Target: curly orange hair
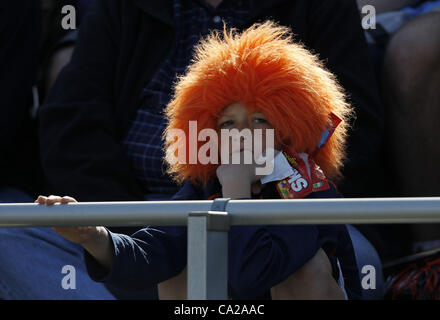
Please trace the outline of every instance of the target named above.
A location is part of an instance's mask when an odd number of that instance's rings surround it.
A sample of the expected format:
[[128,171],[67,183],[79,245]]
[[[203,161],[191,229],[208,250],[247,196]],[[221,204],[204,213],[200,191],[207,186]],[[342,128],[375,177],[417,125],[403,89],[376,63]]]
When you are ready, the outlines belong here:
[[[315,160],[329,179],[336,179],[340,177],[340,169],[344,161],[347,123],[351,110],[342,89],[338,84],[333,74],[326,70],[320,60],[300,44],[294,42],[293,37],[289,29],[269,21],[262,24],[256,24],[241,33],[224,28],[223,33],[213,32],[195,47],[195,54],[191,64],[184,75],[179,77],[175,86],[174,97],[167,106],[166,111],[168,126],[164,133],[166,152],[174,144],[173,156],[177,158],[176,139],[170,135],[171,129],[182,129],[186,136],[185,146],[188,154],[189,121],[193,120],[197,121],[197,131],[207,128],[215,129],[217,119],[224,108],[234,102],[239,102],[251,112],[263,112],[275,129],[275,137],[281,144],[294,147],[296,151],[312,154],[316,149],[322,134],[329,124],[329,117],[332,112],[343,120],[326,143],[315,156]],[[168,172],[179,182],[188,179],[193,182],[205,183],[214,176],[218,165],[206,164],[172,163],[168,152]],[[204,143],[198,142],[197,151]]]

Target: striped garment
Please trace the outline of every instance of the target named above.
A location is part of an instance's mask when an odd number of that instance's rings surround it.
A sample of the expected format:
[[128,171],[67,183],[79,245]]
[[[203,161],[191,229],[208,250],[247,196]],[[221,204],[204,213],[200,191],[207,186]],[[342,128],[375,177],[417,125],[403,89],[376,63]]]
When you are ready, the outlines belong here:
[[190,62],[193,48],[198,42],[201,36],[205,36],[212,30],[222,30],[224,21],[230,27],[242,30],[249,15],[252,1],[225,0],[215,9],[201,0],[174,0],[174,15],[176,35],[176,41],[168,56],[151,80],[142,91],[140,106],[122,142],[124,151],[145,191],[146,199],[154,200],[167,198],[177,192],[178,188],[165,173],[164,157],[162,135],[166,122],[162,112],[172,96],[172,87],[176,80],[176,76],[183,73]]

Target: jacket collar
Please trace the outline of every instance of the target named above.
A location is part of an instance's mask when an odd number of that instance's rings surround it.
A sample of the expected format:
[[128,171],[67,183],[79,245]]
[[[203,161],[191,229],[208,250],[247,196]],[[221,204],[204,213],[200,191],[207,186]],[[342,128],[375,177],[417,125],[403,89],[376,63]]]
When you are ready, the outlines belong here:
[[[135,4],[145,12],[170,26],[174,26],[173,15],[173,0],[133,0]],[[252,20],[263,13],[269,8],[283,2],[288,0],[251,0],[251,9],[250,20]]]

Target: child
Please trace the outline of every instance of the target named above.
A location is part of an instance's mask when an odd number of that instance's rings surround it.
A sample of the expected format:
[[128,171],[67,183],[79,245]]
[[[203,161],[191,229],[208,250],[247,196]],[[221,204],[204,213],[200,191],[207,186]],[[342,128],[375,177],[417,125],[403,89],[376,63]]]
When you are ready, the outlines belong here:
[[[213,34],[197,46],[194,61],[176,85],[174,98],[167,107],[166,113],[169,121],[165,134],[169,172],[183,187],[173,199],[183,200],[210,199],[217,197],[266,199],[275,198],[319,198],[340,197],[330,179],[338,179],[344,156],[346,122],[350,109],[340,88],[331,74],[325,70],[319,60],[300,45],[294,43],[287,28],[267,22],[252,27],[240,34],[224,31],[223,37]],[[272,294],[272,298],[333,299],[358,297],[360,286],[352,245],[345,226],[233,226],[229,233],[229,293],[232,298],[247,299],[265,298]],[[96,279],[133,290],[140,289],[147,284],[162,283],[162,292],[170,296],[169,287],[184,290],[184,270],[186,263],[186,227],[144,228],[130,237],[114,234],[102,227],[86,228],[55,228],[57,232],[71,240],[81,243],[86,250],[86,261],[92,276]],[[208,162],[186,161],[192,147],[191,121],[197,121],[197,138],[202,130],[210,129],[219,133],[223,130],[261,129],[264,143],[272,128],[275,134],[273,146],[276,150],[273,172],[263,176],[257,174],[257,156],[251,164],[227,164],[224,159]],[[216,150],[215,139],[209,141],[209,153],[203,142],[196,138],[196,154],[215,160],[215,151],[224,151],[225,142],[222,138]],[[39,197],[38,203],[69,202],[73,199]],[[242,155],[250,151],[241,145],[237,150],[226,149],[231,154],[235,152]],[[183,133],[183,139],[176,139],[176,132]],[[263,143],[263,151],[260,155],[269,155]]]

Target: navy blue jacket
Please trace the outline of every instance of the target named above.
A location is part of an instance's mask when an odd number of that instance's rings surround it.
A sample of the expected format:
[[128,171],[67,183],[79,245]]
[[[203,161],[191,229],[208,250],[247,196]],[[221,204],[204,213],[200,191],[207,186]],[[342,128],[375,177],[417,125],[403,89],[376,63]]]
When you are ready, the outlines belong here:
[[40,2],[32,0],[24,1],[0,1],[0,188],[10,186],[16,187],[33,194],[39,186],[40,171],[38,157],[37,133],[36,122],[31,118],[32,96],[32,88],[36,80],[40,34]]
[[[228,261],[229,291],[230,296],[235,299],[260,299],[268,296],[270,288],[281,282],[296,271],[315,255],[319,248],[323,248],[333,263],[336,256],[340,262],[349,299],[358,299],[360,292],[359,277],[350,236],[344,225],[281,225],[283,226],[232,226],[229,232],[229,257]],[[105,282],[114,287],[135,292],[144,290],[179,274],[187,264],[187,240],[186,227],[147,227],[130,236],[120,234],[110,233],[114,246],[114,261],[109,273],[105,274],[94,259],[86,253],[86,265],[93,280]],[[175,200],[195,200],[206,199],[221,190],[217,181],[204,190],[195,187],[189,183],[185,183],[181,190],[172,198]],[[329,190],[313,193],[306,198],[330,198],[341,197],[332,184]],[[279,198],[272,182],[263,189],[262,198]]]

